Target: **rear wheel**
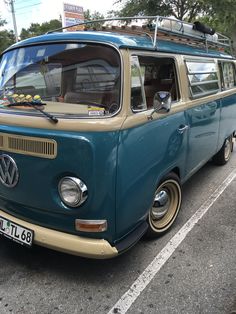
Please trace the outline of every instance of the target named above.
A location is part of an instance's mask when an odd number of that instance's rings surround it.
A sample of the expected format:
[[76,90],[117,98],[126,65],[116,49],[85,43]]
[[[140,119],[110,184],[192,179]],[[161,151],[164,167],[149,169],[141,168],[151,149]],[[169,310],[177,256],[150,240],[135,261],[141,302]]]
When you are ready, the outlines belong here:
[[171,226],[175,220],[179,211],[182,199],[181,195],[182,195],[180,182],[178,176],[174,173],[170,173],[162,179],[155,193],[154,198],[153,204],[149,212],[148,217],[148,222],[149,228],[148,226],[147,236],[151,237],[155,237],[167,231]]
[[214,156],[213,155],[212,161],[217,165],[222,165],[226,164],[229,160],[231,156],[233,149],[233,140],[232,135],[225,140],[225,141],[222,147],[218,153]]

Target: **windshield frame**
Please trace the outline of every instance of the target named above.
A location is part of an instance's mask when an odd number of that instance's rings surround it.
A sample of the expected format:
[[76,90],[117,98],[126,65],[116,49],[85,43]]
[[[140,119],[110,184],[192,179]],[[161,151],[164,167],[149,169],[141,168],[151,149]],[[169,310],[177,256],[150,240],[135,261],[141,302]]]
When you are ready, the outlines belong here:
[[[2,60],[4,55],[10,51],[17,50],[23,48],[39,46],[45,45],[62,44],[89,44],[98,45],[111,48],[117,52],[119,60],[119,68],[120,66],[119,73],[120,79],[119,98],[119,109],[113,113],[101,116],[91,116],[93,115],[84,116],[80,114],[72,113],[74,114],[64,113],[52,113],[55,118],[72,120],[77,119],[90,119],[92,120],[97,119],[102,120],[111,118],[118,115],[121,111],[123,107],[124,80],[124,63],[122,54],[119,48],[115,45],[111,43],[105,43],[101,41],[87,40],[74,40],[68,39],[70,40],[60,40],[40,41],[36,43],[32,43],[28,44],[26,43],[16,47],[13,46],[5,50],[0,56],[0,63]],[[35,112],[24,111],[20,109],[15,108],[14,111],[9,111],[4,108],[0,107],[0,113],[17,115],[24,116],[33,116],[40,117],[42,116],[39,112]],[[91,107],[93,104],[91,101]]]

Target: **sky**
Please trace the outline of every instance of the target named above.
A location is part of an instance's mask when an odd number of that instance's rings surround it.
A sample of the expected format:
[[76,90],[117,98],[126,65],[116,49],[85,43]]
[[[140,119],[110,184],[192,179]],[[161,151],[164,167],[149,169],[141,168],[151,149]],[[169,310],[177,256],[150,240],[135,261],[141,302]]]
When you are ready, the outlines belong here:
[[[48,21],[52,19],[58,19],[60,14],[62,13],[62,3],[64,2],[72,4],[76,4],[83,7],[84,11],[88,9],[92,12],[97,11],[105,15],[108,11],[119,8],[113,3],[117,0],[53,0],[14,0],[14,5],[16,16],[16,22],[19,35],[22,28],[28,28],[31,23],[40,23]],[[9,0],[0,0],[0,14],[1,18],[6,20],[8,24],[3,27],[9,29],[7,30],[13,29],[12,16],[9,6],[4,2],[9,2]]]

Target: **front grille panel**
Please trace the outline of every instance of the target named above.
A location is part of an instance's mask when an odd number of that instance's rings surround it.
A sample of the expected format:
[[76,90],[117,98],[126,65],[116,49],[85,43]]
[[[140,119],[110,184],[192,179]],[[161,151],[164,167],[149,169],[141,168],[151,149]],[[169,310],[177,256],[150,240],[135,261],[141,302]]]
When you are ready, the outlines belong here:
[[34,137],[22,136],[4,133],[0,133],[0,147],[2,150],[17,153],[46,158],[52,159],[56,158],[57,154],[57,145],[56,141],[48,139]]

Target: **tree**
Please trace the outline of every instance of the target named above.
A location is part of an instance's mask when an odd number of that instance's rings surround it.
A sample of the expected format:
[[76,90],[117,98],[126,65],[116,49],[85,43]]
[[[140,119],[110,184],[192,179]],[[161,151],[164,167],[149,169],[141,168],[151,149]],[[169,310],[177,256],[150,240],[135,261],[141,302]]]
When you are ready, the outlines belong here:
[[171,0],[173,1],[165,0],[117,0],[117,3],[123,4],[123,7],[120,12],[110,12],[111,15],[125,16],[160,15],[172,17],[189,22],[199,20],[214,28],[218,32],[225,34],[235,40],[235,50],[236,48],[236,1],[234,0],[217,0]]
[[228,25],[232,20],[236,20],[236,0],[224,0],[223,4],[221,0],[171,0],[173,1],[165,0],[119,0],[116,2],[124,5],[119,13],[123,16],[146,15],[156,15],[171,16],[181,20],[184,20],[188,22],[192,22],[196,19],[198,19],[206,15],[211,19],[220,18],[222,24]]
[[[14,43],[14,34],[12,30],[10,31],[6,30],[2,30],[1,32],[0,30],[0,53],[6,49],[7,48]],[[1,27],[5,25],[6,23],[6,21],[0,18],[0,25]]]
[[[224,0],[224,2],[222,5],[222,1],[216,0],[207,0],[210,5],[211,9],[211,14],[207,14],[202,20],[204,20],[212,26],[216,28],[217,30],[218,31],[230,35],[235,28],[234,29],[236,22],[236,1],[234,0]],[[223,5],[224,9],[221,9]]]
[[[233,46],[235,55],[236,53],[236,1],[234,0],[224,0],[224,1],[223,5],[221,0],[207,0],[210,5],[211,9],[210,13],[204,16],[205,17],[200,17],[200,20],[215,29],[216,31],[228,36],[229,37],[233,40]],[[222,6],[224,7],[222,10]]]
[[44,34],[49,31],[52,30],[62,27],[62,22],[56,19],[55,19],[48,22],[45,22],[41,24],[37,23],[31,23],[30,27],[27,29],[23,28],[21,32],[20,37],[21,39],[25,39],[31,37],[38,36],[42,34]]
[[6,49],[13,44],[14,44],[15,40],[15,36],[13,31],[12,30],[8,31],[9,30],[2,30],[4,31],[0,31],[0,53],[4,51]]
[[170,1],[164,0],[118,0],[118,3],[124,3],[124,7],[120,10],[120,15],[124,16],[145,15],[151,15],[151,16],[155,15],[172,16],[178,19],[183,20],[190,22],[194,19],[199,15],[207,11],[210,7],[207,1],[201,0],[197,1],[193,0],[174,0]]
[[0,17],[0,27],[5,25],[6,23],[7,22]]
[[[98,11],[94,11],[93,14],[90,10],[86,10],[84,13],[84,19],[87,21],[93,20],[97,20],[104,19],[104,16],[100,13]],[[89,28],[96,27],[94,28],[99,28],[101,27],[103,23],[92,23],[94,24],[89,24],[85,27]]]

